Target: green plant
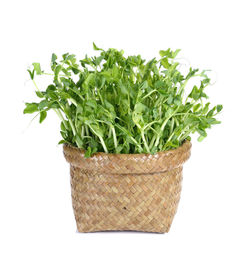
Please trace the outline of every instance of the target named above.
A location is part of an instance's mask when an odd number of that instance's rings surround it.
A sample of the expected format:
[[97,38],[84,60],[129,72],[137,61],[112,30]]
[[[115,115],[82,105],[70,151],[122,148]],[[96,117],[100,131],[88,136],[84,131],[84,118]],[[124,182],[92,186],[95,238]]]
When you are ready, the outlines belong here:
[[[173,51],[169,50],[159,52],[161,57],[158,61],[155,57],[147,63],[140,55],[124,57],[123,52],[112,48],[105,51],[99,48],[93,43],[94,50],[101,54],[90,58],[86,55],[79,63],[74,55],[66,54],[62,55],[62,60],[58,61],[57,55],[53,54],[51,61],[51,69],[53,73],[49,74],[42,71],[39,63],[33,63],[33,69],[28,71],[37,89],[36,94],[42,101],[27,103],[23,113],[32,113],[37,112],[40,116],[40,123],[46,118],[48,110],[53,109],[61,120],[61,133],[63,140],[58,143],[68,143],[86,150],[85,156],[90,156],[93,152],[102,151],[112,153],[155,153],[159,151],[176,148],[182,144],[185,139],[190,139],[190,133],[199,132],[199,141],[203,140],[207,135],[206,131],[211,125],[221,123],[214,118],[222,109],[222,104],[209,108],[210,102],[203,103],[208,97],[204,92],[205,88],[211,83],[205,71],[190,68],[188,73],[184,75],[178,70],[179,64],[175,59],[180,50]],[[34,80],[35,75],[52,75],[53,83],[49,85],[45,91],[40,91]],[[199,86],[194,85],[188,95],[184,94],[187,83],[194,77],[199,78]]]

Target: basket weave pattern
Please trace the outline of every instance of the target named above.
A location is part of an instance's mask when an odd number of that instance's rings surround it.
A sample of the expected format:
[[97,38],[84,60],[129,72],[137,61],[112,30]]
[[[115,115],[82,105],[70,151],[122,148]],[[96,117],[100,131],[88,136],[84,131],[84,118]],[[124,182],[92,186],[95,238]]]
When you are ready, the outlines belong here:
[[182,146],[174,150],[160,152],[155,155],[145,154],[113,154],[97,153],[90,158],[84,158],[84,151],[66,144],[64,146],[64,155],[66,159],[70,164],[72,200],[77,226],[78,232],[89,232],[111,230],[128,230],[152,232],[168,232],[177,209],[180,197],[182,177],[182,165],[190,156],[191,143],[187,140]]

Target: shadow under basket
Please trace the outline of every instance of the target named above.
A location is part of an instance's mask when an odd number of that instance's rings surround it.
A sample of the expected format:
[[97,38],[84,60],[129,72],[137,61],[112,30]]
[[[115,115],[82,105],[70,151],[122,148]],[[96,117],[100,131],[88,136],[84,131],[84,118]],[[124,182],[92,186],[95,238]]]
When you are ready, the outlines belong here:
[[182,177],[182,169],[183,163],[190,157],[191,143],[187,140],[178,149],[160,152],[154,155],[148,154],[117,154],[95,153],[91,158],[84,158],[84,150],[65,144],[63,148],[65,158],[70,164],[72,199],[73,206],[78,232],[89,232],[119,230],[126,230],[163,233],[168,232],[176,212],[180,197]]

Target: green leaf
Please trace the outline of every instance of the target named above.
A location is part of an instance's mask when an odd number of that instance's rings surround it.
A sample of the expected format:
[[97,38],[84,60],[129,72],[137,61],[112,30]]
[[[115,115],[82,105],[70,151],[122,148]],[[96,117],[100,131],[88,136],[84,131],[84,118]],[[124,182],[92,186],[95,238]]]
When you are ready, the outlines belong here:
[[25,103],[26,107],[23,112],[25,114],[29,113],[33,113],[37,111],[38,111],[38,104],[36,103]]
[[95,74],[91,73],[90,73],[86,79],[85,82],[86,85],[93,84],[94,84],[95,80]]
[[57,100],[58,98],[58,96],[56,92],[52,91],[48,91],[47,94],[50,99],[51,97],[51,100]]
[[58,145],[66,143],[68,143],[68,142],[64,140],[60,140],[58,143]]
[[95,43],[93,41],[93,49],[96,50],[104,50],[102,49],[97,47]]
[[174,109],[170,107],[165,106],[167,110],[165,114],[165,115],[166,118],[170,118],[173,114],[174,113]]
[[199,103],[193,106],[193,112],[194,112],[198,111],[201,106],[201,104]]
[[159,53],[161,57],[165,57],[172,58],[172,59],[176,57],[181,50],[179,49],[178,49],[175,51],[171,51],[171,50],[169,47],[168,49],[164,51],[165,50],[160,50]]
[[29,73],[31,79],[33,80],[34,78],[34,74],[35,70],[32,71],[28,69],[27,70]]
[[71,99],[71,98],[70,94],[66,92],[60,91],[59,93],[58,91],[58,96],[63,99]]
[[174,100],[174,104],[178,106],[180,106],[182,103],[182,101],[179,97],[178,99],[178,95]]
[[56,59],[57,61],[57,56],[53,53],[51,58],[51,62],[54,63],[55,63]]
[[81,72],[78,68],[72,67],[71,68],[71,69],[75,75]]
[[146,111],[147,110],[147,106],[141,103],[137,103],[135,106],[134,111],[137,113],[142,113]]
[[123,148],[123,146],[122,145],[118,145],[116,149],[115,150],[117,154],[121,153],[121,152]]
[[49,106],[49,102],[46,100],[42,100],[38,105],[38,109],[41,110],[42,110],[47,107]]
[[194,86],[190,94],[189,95],[190,98],[193,98],[196,102],[200,97],[200,91],[197,86]]
[[208,119],[209,118],[212,117],[216,108],[215,106],[214,108],[212,108],[207,114]]
[[223,108],[223,106],[222,105],[218,105],[216,106],[217,112],[220,112]]
[[199,136],[198,139],[199,143],[200,142],[204,140],[206,136]]
[[64,61],[66,61],[69,55],[69,53],[66,53],[62,55]]
[[195,75],[197,71],[198,73],[199,69],[194,69],[190,68],[189,71],[189,72],[186,77],[186,80],[191,78],[191,77],[195,76]]
[[68,136],[66,132],[62,131],[60,131],[61,136],[66,140],[67,140]]
[[167,56],[165,57],[171,57],[171,51],[169,47],[168,49],[164,51],[165,50],[160,50],[159,53],[161,57]]
[[104,103],[106,107],[109,111],[113,111],[116,109],[114,107],[109,101],[105,100]]
[[101,128],[97,125],[92,124],[90,127],[91,129],[94,133],[95,135],[96,133],[99,137],[103,137],[104,136],[103,129]]
[[57,89],[56,86],[51,84],[51,85],[48,86],[46,90],[46,94],[47,93],[50,91],[55,91]]
[[92,154],[94,154],[97,150],[97,148],[96,147],[92,148],[89,146],[85,152],[84,156],[86,157],[84,158],[88,158],[92,156]]
[[62,131],[66,131],[66,128],[63,122],[61,122],[60,127]]
[[171,66],[169,62],[168,63],[168,58],[167,57],[161,60],[161,64],[164,68],[169,69],[170,65]]
[[197,131],[201,136],[206,137],[207,135],[206,131],[204,129],[198,128],[197,127]]
[[79,148],[82,148],[83,144],[83,142],[79,135],[77,134],[75,137],[77,145]]
[[167,102],[169,105],[172,104],[173,100],[173,96],[171,95],[167,98]]
[[40,65],[40,63],[32,63],[33,67],[34,67],[34,71],[35,71],[37,75],[41,75],[42,73]]
[[40,113],[40,117],[39,122],[42,123],[45,119],[47,116],[47,112],[45,111],[41,111]]
[[207,118],[207,123],[215,125],[216,124],[220,124],[221,122],[216,120],[215,118]]
[[129,94],[129,92],[125,84],[119,84],[119,88],[120,88],[122,94],[127,95]]
[[43,98],[44,96],[40,91],[36,91],[36,95],[40,98]]
[[51,109],[60,109],[61,108],[59,104],[56,102],[50,102],[48,108]]
[[172,55],[173,58],[177,58],[176,57],[181,50],[182,49],[177,49],[177,51],[176,49]]
[[97,104],[95,100],[88,100],[86,103],[86,105],[91,107],[95,109],[97,108]]
[[210,103],[206,103],[202,111],[204,115],[205,114],[208,112]]
[[61,65],[57,65],[55,68],[54,74],[55,72],[55,77],[58,77],[59,74],[62,69],[62,66]]
[[91,147],[89,146],[85,152],[84,154],[85,158],[87,158],[91,157],[91,152],[92,154],[91,149]]

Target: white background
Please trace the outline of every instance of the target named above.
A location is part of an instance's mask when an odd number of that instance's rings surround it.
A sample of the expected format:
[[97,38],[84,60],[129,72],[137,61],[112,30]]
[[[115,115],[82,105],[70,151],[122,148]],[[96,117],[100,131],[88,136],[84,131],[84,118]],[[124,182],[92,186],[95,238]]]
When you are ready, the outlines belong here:
[[[56,1],[15,1],[7,0],[0,3],[0,76],[0,113],[0,136],[1,140],[0,153],[0,258],[50,259],[61,258],[193,258],[250,258],[250,219],[249,120],[249,98],[250,50],[249,27],[250,23],[248,1],[211,1],[159,1],[128,1],[82,1],[66,0]],[[209,88],[208,93],[213,103],[221,103],[225,106],[220,118],[223,123],[210,130],[207,138],[202,144],[193,140],[192,156],[184,166],[184,176],[182,198],[170,232],[166,234],[126,233],[107,233],[81,234],[77,233],[71,205],[69,174],[69,167],[62,154],[62,147],[56,145],[59,140],[59,121],[52,112],[41,126],[36,120],[28,127],[32,116],[22,114],[24,102],[35,100],[34,87],[30,82],[26,68],[33,62],[41,62],[43,68],[48,68],[52,52],[59,54],[67,52],[74,53],[81,57],[86,53],[93,54],[92,45],[93,40],[98,46],[105,48],[112,47],[125,50],[126,55],[141,54],[148,59],[157,56],[160,49],[182,48],[181,56],[193,66],[216,71],[215,84]]]

